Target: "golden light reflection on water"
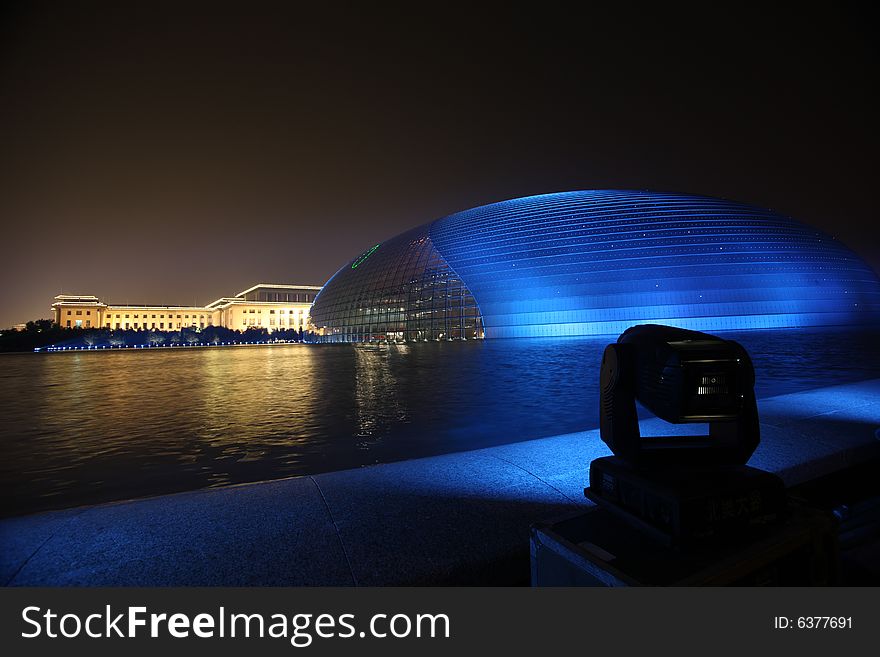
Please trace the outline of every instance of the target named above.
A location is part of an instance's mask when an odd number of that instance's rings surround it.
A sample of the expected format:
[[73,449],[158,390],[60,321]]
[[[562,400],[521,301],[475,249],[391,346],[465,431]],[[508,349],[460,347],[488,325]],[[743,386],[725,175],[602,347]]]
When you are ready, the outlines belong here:
[[[316,393],[316,352],[303,344],[225,349],[160,350],[152,351],[16,356],[3,359],[8,363],[25,358],[28,374],[19,379],[18,403],[7,407],[11,414],[6,423],[21,435],[21,440],[4,439],[4,486],[11,484],[11,497],[20,499],[36,487],[45,500],[61,499],[74,487],[87,501],[128,497],[129,488],[178,490],[221,485],[299,471],[303,460],[321,461],[321,425],[326,423],[328,409],[321,407],[321,396]],[[265,462],[273,462],[272,472],[266,472]],[[345,460],[347,465],[357,464],[357,459]]]
[[[308,348],[279,349],[263,348],[246,357],[230,358],[221,350],[211,351],[205,356],[200,415],[206,421],[196,427],[195,441],[204,452],[194,457],[195,461],[208,455],[213,461],[241,463],[258,462],[271,454],[274,448],[292,448],[282,462],[289,464],[298,463],[302,445],[312,437],[318,411],[317,398],[312,388],[316,379],[314,351]],[[211,474],[211,483],[217,485],[233,482],[230,472],[220,469]]]

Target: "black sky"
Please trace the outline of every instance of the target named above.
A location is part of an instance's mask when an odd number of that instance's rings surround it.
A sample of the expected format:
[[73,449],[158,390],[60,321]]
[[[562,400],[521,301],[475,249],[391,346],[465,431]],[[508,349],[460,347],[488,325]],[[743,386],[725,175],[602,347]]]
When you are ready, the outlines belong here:
[[0,216],[3,222],[2,276],[6,282],[0,327],[47,315],[51,297],[60,292],[95,293],[113,302],[204,303],[261,282],[322,283],[345,261],[375,242],[445,214],[505,198],[569,189],[646,188],[721,196],[773,208],[833,234],[880,270],[880,230],[876,227],[877,81],[874,14],[855,5],[747,9],[719,3],[656,6],[535,3],[519,10],[500,4],[407,3],[125,2],[5,3],[0,38]]

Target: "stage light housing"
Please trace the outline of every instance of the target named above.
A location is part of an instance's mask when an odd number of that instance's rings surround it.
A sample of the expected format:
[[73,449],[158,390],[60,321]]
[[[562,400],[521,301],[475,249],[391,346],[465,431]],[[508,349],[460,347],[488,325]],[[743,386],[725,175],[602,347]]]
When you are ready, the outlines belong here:
[[[665,463],[679,465],[744,465],[759,444],[760,434],[754,391],[754,370],[747,352],[739,343],[700,332],[660,325],[647,324],[633,327],[622,333],[617,342],[606,347],[601,365],[600,426],[601,437],[615,455],[633,464]],[[708,436],[672,436],[647,438],[640,435],[636,401],[660,418],[671,423],[709,423]]]

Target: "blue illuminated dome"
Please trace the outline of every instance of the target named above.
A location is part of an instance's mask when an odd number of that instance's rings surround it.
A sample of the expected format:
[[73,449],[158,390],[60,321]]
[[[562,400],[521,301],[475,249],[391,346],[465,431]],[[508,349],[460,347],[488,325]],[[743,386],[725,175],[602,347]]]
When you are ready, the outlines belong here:
[[636,324],[659,323],[704,331],[874,324],[880,322],[880,282],[874,272],[840,242],[810,227],[770,211],[720,199],[643,191],[598,190],[549,194],[504,201],[449,215],[372,246],[340,269],[319,292],[311,312],[311,321],[321,341],[428,340],[617,334]]

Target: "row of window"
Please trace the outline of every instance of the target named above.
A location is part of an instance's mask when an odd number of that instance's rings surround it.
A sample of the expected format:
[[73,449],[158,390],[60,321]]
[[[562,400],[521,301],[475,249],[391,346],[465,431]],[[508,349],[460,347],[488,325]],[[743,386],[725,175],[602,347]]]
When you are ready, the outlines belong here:
[[[193,314],[192,317],[194,319],[198,318],[200,320],[204,321],[205,317],[204,315],[198,315]],[[175,315],[171,314],[168,314],[168,319],[173,319]],[[130,318],[130,314],[125,314],[124,316],[125,320]],[[165,314],[160,314],[159,316],[160,320],[165,318]],[[121,319],[120,314],[115,314],[115,319]],[[190,318],[190,314],[185,314],[183,318],[188,319]],[[150,317],[153,319],[156,319],[157,315],[153,313]],[[138,314],[134,314],[134,319],[139,319],[140,317]],[[148,314],[143,314],[143,318],[146,319],[148,318]],[[179,313],[177,316],[176,314],[177,319],[181,319],[182,316]],[[108,314],[108,317],[112,316]]]
[[[259,327],[263,325],[262,318],[248,317],[243,317],[241,321],[241,326],[257,326]],[[296,328],[300,326],[302,322],[291,316],[286,323],[288,326]],[[269,326],[276,326],[276,318],[270,316],[269,321]],[[279,318],[277,324],[279,326],[284,326],[285,322],[284,318]]]
[[312,292],[304,293],[268,292],[249,293],[246,297],[246,301],[256,301],[282,303],[311,303],[314,299],[316,293]]
[[[303,312],[303,310],[296,310],[292,309],[288,311],[284,309],[279,309],[277,314],[285,314],[288,312],[292,315]],[[258,313],[262,314],[262,309],[248,309],[241,312],[251,314]],[[176,319],[190,319],[190,314],[177,314]],[[192,314],[193,319],[205,320],[205,315],[200,315]],[[156,314],[149,315],[143,314],[144,319],[150,318],[154,319],[158,318]],[[79,316],[83,314],[83,310],[76,310],[75,314]],[[114,315],[116,319],[121,319],[122,314],[118,313]],[[276,314],[276,309],[270,309],[268,314]],[[130,319],[132,314],[124,314],[124,319]],[[140,314],[133,314],[133,319],[140,319]],[[92,311],[86,309],[85,315],[90,316]],[[165,314],[159,314],[158,319],[165,319]],[[175,315],[168,313],[168,319],[173,319]],[[67,309],[67,316],[72,315],[73,311]],[[108,313],[106,317],[113,317],[113,314]]]
[[[182,328],[181,322],[177,322],[176,325],[172,322],[167,322],[167,329],[166,328],[166,322],[158,322],[158,327],[156,322],[151,322],[149,327],[145,321],[141,323],[137,322],[116,322],[114,328],[111,322],[106,322],[104,327],[111,328],[120,329],[124,327],[125,330],[133,329],[138,330],[143,329],[173,330]],[[183,328],[196,327],[196,323],[194,320],[191,324],[183,323]],[[197,326],[201,329],[205,329],[205,322],[200,322]],[[207,325],[211,325],[210,319]]]
[[[243,309],[242,313],[256,314],[254,313],[260,314],[262,313],[262,309]],[[304,311],[300,310],[296,310],[292,309],[288,312],[292,315]],[[278,312],[280,314],[285,314],[287,311],[284,309],[279,309]],[[277,310],[273,309],[269,309],[269,314],[275,314]]]
[[[191,318],[195,319],[197,318],[203,322],[205,319],[205,315],[199,315],[193,314]],[[178,314],[176,316],[177,319],[191,319],[189,314],[182,315]],[[83,310],[76,310],[75,313],[78,317],[83,314]],[[87,316],[91,316],[91,311],[86,309],[85,313]],[[173,319],[175,315],[168,313],[168,319]],[[115,314],[115,319],[120,319],[122,314]],[[129,319],[131,314],[124,314],[124,319]],[[140,319],[140,314],[134,314],[134,319]],[[165,314],[159,314],[159,319],[165,319]],[[149,316],[153,319],[157,318],[156,313]],[[69,317],[72,313],[71,310],[67,310],[67,314]],[[148,314],[143,314],[144,319],[148,319]],[[107,313],[107,317],[112,317],[112,314]]]

